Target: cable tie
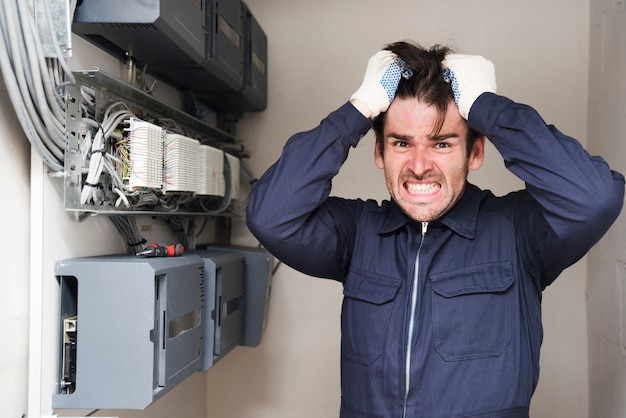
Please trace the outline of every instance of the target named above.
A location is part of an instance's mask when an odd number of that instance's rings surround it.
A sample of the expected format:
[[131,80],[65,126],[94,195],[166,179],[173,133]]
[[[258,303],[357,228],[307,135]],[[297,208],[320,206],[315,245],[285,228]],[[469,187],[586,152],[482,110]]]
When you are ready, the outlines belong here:
[[85,181],[84,184],[86,186],[97,188],[101,188],[103,187],[101,183],[95,183],[95,184]]
[[144,238],[143,237],[141,241],[136,243],[132,243],[128,241],[127,242],[128,246],[131,247],[132,247],[145,244],[148,241]]
[[97,150],[92,150],[92,154],[96,153],[100,153],[104,156],[107,152],[105,148]]

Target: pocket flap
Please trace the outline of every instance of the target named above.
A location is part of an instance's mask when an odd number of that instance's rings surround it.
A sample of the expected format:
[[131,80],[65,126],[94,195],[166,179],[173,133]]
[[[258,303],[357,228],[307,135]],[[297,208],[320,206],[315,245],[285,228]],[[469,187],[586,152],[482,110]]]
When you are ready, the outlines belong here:
[[348,278],[344,284],[343,294],[348,297],[368,302],[373,304],[380,305],[388,302],[394,299],[401,285],[401,281],[397,279],[371,273],[358,272],[352,271]]
[[513,266],[511,262],[500,262],[496,263],[483,264],[431,275],[430,280],[432,284],[433,291],[442,296],[448,298],[467,294],[504,292],[513,284],[514,280]]

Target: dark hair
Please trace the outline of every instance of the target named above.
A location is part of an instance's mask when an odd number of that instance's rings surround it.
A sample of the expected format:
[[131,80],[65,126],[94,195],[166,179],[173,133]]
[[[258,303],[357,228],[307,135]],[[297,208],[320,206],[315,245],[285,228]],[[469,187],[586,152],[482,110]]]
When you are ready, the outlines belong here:
[[[444,80],[444,68],[442,62],[447,54],[452,52],[450,48],[440,45],[434,45],[430,49],[426,49],[418,44],[406,41],[400,41],[388,45],[384,49],[392,52],[405,62],[407,68],[412,71],[412,76],[408,78],[401,77],[395,97],[403,99],[414,98],[436,107],[438,111],[438,118],[435,128],[434,134],[438,133],[443,125],[449,103],[454,100],[454,95],[450,84]],[[379,116],[374,119],[372,125],[376,138],[377,145],[382,156],[384,149],[383,134],[386,112],[382,112]],[[468,128],[467,145],[468,155],[475,140],[481,136],[478,132]]]

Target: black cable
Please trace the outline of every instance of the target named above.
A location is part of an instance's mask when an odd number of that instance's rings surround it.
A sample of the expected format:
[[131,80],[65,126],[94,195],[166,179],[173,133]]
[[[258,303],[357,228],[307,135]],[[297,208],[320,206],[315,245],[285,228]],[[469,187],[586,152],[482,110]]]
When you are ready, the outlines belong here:
[[124,239],[128,247],[128,252],[131,254],[136,254],[144,249],[146,241],[141,235],[138,228],[134,216],[118,215],[111,215],[109,218],[115,226],[118,231]]

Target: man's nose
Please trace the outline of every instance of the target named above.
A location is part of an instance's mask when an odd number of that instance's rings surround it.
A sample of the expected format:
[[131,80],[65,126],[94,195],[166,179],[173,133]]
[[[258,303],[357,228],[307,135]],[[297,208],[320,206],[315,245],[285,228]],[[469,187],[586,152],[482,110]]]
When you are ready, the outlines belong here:
[[429,171],[432,167],[432,162],[427,150],[416,148],[413,151],[411,161],[411,167],[416,175],[420,175]]

